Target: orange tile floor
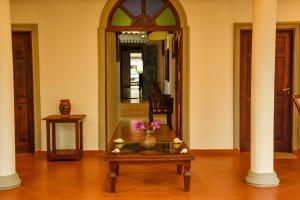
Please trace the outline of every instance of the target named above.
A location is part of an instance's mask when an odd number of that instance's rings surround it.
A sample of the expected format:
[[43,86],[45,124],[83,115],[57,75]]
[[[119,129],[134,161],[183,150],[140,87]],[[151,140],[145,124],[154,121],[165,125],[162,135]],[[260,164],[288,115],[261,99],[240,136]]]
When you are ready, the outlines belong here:
[[[22,186],[16,189],[5,191],[0,191],[0,200],[101,200],[154,200],[158,199],[171,200],[233,200],[237,199],[248,200],[271,200],[275,199],[292,200],[300,200],[300,159],[275,159],[275,165],[276,171],[281,181],[280,186],[275,188],[259,188],[248,186],[243,180],[249,168],[249,153],[227,152],[215,152],[197,151],[196,156],[196,160],[192,162],[191,175],[191,192],[183,192],[183,183],[182,176],[176,175],[176,166],[171,165],[131,166],[132,165],[121,166],[120,171],[120,175],[117,179],[117,192],[113,194],[108,192],[108,169],[107,162],[105,162],[103,153],[86,152],[81,161],[55,162],[47,162],[44,154],[38,153],[34,156],[30,155],[17,155],[17,170],[22,180]],[[296,155],[300,158],[300,152]]]

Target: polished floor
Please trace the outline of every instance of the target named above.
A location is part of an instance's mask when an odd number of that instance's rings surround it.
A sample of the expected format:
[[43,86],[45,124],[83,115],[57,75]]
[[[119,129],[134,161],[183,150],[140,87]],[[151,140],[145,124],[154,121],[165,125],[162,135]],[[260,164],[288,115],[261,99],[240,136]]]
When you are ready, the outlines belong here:
[[131,100],[129,99],[137,100],[141,98],[142,96],[142,94],[139,88],[139,86],[133,85],[131,86],[129,87],[131,88],[123,88],[121,91],[121,96],[122,100]]
[[132,103],[132,100],[128,101],[127,99],[127,101],[123,101],[121,102],[120,113],[122,118],[148,118],[149,102],[147,101],[141,101],[137,103]]
[[47,162],[44,154],[38,153],[34,156],[30,155],[17,155],[17,170],[23,182],[21,187],[6,191],[0,191],[0,200],[101,200],[154,200],[158,199],[171,200],[233,200],[237,199],[248,200],[273,200],[277,199],[288,200],[300,200],[300,159],[276,159],[275,162],[275,167],[281,182],[280,186],[275,188],[259,188],[248,186],[243,180],[249,166],[249,154],[230,151],[220,151],[215,152],[205,151],[195,152],[196,160],[192,162],[191,175],[191,191],[187,193],[183,192],[183,183],[182,176],[176,175],[176,166],[170,165],[136,166],[121,166],[120,175],[117,180],[117,191],[114,195],[108,192],[108,169],[107,162],[104,161],[104,154],[100,152],[86,152],[82,160],[78,161],[60,162]]
[[[122,120],[130,120],[134,119],[134,120],[138,119],[146,121],[150,120],[149,119],[148,115],[149,107],[149,102],[146,100],[140,101],[139,99],[139,102],[135,102],[132,100],[126,100],[121,102],[120,112]],[[162,124],[167,124],[167,120],[166,115],[155,114],[154,113],[153,118],[155,121],[159,121]],[[171,123],[174,124],[174,122]]]

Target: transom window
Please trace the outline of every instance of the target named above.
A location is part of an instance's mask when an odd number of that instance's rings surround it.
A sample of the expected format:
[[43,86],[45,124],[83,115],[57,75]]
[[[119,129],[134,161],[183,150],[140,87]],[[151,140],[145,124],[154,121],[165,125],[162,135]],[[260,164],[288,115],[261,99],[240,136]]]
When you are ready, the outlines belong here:
[[157,29],[165,29],[167,28],[171,30],[180,26],[177,14],[174,8],[171,3],[167,0],[119,0],[115,7],[112,11],[109,18],[108,24],[108,28],[118,29],[122,28],[131,27],[157,27]]

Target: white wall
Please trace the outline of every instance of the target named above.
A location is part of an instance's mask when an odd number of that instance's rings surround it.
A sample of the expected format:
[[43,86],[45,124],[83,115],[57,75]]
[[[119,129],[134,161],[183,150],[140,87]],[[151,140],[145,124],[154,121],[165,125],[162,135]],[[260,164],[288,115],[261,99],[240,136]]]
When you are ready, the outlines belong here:
[[120,121],[120,104],[121,100],[120,95],[120,63],[116,61],[116,38],[115,33],[111,32],[107,32],[107,55],[106,53],[107,59],[107,98],[107,133],[108,131],[107,142],[109,142],[110,141],[117,128]]
[[[190,27],[190,109],[190,120],[191,148],[218,149],[228,149],[233,148],[233,23],[238,22],[252,22],[252,0],[213,0],[184,0],[182,4],[187,14],[188,23]],[[300,1],[294,0],[278,0],[278,21],[300,21]]]
[[[40,80],[41,106],[41,116],[44,117],[48,115],[58,113],[58,105],[60,99],[67,98],[71,99],[72,109],[72,113],[84,114],[88,115],[84,122],[84,149],[98,149],[98,54],[97,29],[99,24],[100,14],[105,1],[91,0],[25,0],[13,0],[11,3],[12,23],[37,23],[39,31]],[[42,148],[46,150],[45,122],[42,122]],[[72,138],[65,134],[69,141],[73,142]]]
[[[87,115],[84,125],[84,149],[98,149],[98,143],[98,54],[97,44],[98,46],[97,29],[99,24],[100,16],[105,0],[12,0],[12,22],[17,23],[37,23],[39,27],[41,97],[42,117],[58,112],[59,99],[66,98],[71,99],[73,113],[83,113]],[[233,22],[251,22],[252,10],[252,0],[181,0],[187,14],[188,23],[190,28],[190,129],[191,147],[205,149],[233,149]],[[278,21],[300,21],[300,0],[279,0],[278,15]],[[45,124],[42,124],[42,145],[45,150]]]
[[247,22],[251,21],[251,0],[216,0],[212,1],[208,0],[202,0],[198,1],[192,0],[184,0],[183,6],[187,13],[188,23],[190,27],[190,109],[190,119],[191,147],[198,149],[229,149],[233,148],[233,22]]
[[165,48],[168,49],[169,49],[169,80],[164,80],[164,92],[165,94],[169,94],[173,97],[175,97],[175,59],[172,58],[172,42],[174,35],[175,34],[168,34],[167,37]]

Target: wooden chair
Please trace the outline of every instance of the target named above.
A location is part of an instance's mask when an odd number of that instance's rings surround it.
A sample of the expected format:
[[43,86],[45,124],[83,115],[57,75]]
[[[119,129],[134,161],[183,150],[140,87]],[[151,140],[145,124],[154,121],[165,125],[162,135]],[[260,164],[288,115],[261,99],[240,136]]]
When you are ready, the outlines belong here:
[[172,122],[173,104],[173,98],[169,95],[164,94],[154,93],[154,95],[150,96],[149,101],[149,122],[152,122],[153,120],[153,114],[166,114],[167,118],[167,123],[169,127],[170,130],[172,130]]

